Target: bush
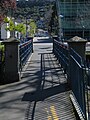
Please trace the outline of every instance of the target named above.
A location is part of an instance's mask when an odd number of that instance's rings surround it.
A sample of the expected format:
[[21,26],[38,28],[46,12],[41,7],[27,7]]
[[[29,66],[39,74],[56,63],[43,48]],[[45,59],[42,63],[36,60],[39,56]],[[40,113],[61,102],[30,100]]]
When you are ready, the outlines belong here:
[[4,44],[3,46],[0,42],[0,50],[2,53],[2,58],[1,60],[3,63],[4,59],[4,50],[5,52]]

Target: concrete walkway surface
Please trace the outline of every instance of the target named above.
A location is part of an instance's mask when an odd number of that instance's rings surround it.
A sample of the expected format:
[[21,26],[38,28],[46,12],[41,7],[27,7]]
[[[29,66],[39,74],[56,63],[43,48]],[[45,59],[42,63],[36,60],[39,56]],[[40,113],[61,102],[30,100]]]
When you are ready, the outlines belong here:
[[0,87],[0,120],[76,120],[73,110],[72,104],[71,104],[69,96],[70,91],[67,84],[67,80],[65,74],[64,76],[63,70],[60,65],[57,61],[55,57],[52,52],[52,41],[49,39],[47,39],[43,38],[45,39],[40,39],[36,40],[35,38],[34,48],[34,52],[28,61],[22,72],[22,79],[18,82],[1,86]]

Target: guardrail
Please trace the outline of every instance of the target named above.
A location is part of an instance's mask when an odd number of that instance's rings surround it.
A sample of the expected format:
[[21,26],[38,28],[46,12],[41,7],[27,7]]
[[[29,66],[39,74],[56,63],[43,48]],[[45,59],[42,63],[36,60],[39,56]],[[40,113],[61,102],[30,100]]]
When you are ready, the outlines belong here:
[[85,97],[86,92],[86,88],[85,88],[87,79],[87,77],[85,82],[86,71],[85,72],[86,68],[86,67],[84,63],[85,62],[79,54],[78,56],[78,53],[73,50],[75,49],[69,48],[68,49],[68,45],[64,43],[58,41],[54,39],[53,42],[53,51],[58,60],[63,68],[65,73],[67,73],[69,81],[72,91],[72,95],[69,95],[71,96],[73,95],[75,97],[72,97],[71,98],[72,101],[72,98],[75,99],[71,102],[73,103],[76,110],[79,115],[80,120],[82,118],[86,120],[87,119],[86,114],[86,95]]
[[63,66],[64,72],[68,74],[68,66],[69,62],[68,53],[68,46],[67,45],[62,43],[63,42],[59,42],[56,40],[54,40],[53,45],[53,51],[55,55],[61,64],[62,68]]
[[72,49],[70,49],[70,75],[71,85],[72,91],[76,99],[79,106],[78,108],[80,108],[81,113],[84,119],[86,118],[86,102],[85,91],[86,91],[85,87],[86,83],[85,78],[85,67],[87,66],[84,65],[84,61],[80,55]]
[[20,69],[21,71],[24,64],[25,66],[26,61],[31,54],[32,52],[33,54],[33,39],[31,39],[26,42],[19,45],[19,49],[20,57]]

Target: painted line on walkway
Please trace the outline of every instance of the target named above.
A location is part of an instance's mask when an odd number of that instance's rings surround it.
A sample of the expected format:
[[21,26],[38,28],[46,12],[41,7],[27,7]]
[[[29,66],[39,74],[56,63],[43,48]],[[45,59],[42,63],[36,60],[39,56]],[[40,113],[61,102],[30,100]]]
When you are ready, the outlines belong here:
[[50,115],[50,111],[47,110],[49,109],[45,108],[45,110],[47,114],[47,120],[52,120],[52,116]]
[[50,106],[50,112],[46,107],[45,109],[47,113],[47,117],[48,115],[47,120],[60,120],[56,112],[55,106]]
[[48,116],[48,120],[52,120],[52,116]]
[[58,116],[56,112],[55,106],[51,106],[50,109],[54,120],[59,120]]

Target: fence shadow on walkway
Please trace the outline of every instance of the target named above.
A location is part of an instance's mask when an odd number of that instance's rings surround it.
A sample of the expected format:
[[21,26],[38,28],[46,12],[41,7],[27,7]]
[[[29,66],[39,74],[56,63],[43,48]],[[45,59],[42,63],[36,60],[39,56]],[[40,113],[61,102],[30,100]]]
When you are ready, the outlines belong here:
[[[57,73],[56,72],[60,71],[58,70],[63,71],[61,67],[60,67],[58,63],[58,67],[59,66],[57,70],[56,69],[54,63],[55,65],[55,59],[52,59],[52,57],[50,55],[52,55],[52,53],[45,53],[41,54],[41,79],[40,77],[41,81],[39,84],[37,91],[31,92],[26,92],[23,97],[22,100],[23,101],[25,101],[29,102],[29,106],[26,115],[27,113],[26,118],[25,120],[28,120],[29,116],[30,118],[30,114],[29,114],[31,110],[31,118],[30,120],[34,120],[34,117],[35,107],[37,103],[37,102],[42,101],[43,101],[48,98],[58,94],[61,93],[65,92],[70,90],[67,83],[67,80],[61,83],[60,84],[59,77],[60,76],[56,77],[59,79],[57,80],[56,79],[56,83],[53,77],[52,76],[57,76]],[[50,68],[52,70],[51,80],[47,79],[46,80],[46,76],[48,78],[48,75],[49,77],[51,73]],[[50,84],[50,86],[46,87],[45,88],[45,84]],[[49,62],[48,66],[49,65],[48,67],[47,67],[45,62]],[[65,80],[65,76],[63,72],[60,74],[63,74]],[[31,108],[31,104],[33,104],[33,108]],[[53,63],[53,69],[52,67],[51,63],[52,65]],[[59,84],[57,84],[57,81],[58,81]],[[48,57],[48,55],[49,56],[49,60]],[[46,59],[45,57],[46,54]],[[46,73],[47,71],[47,75]]]
[[29,92],[25,93],[22,99],[22,101],[28,101],[33,102],[34,101],[39,102],[37,101],[42,101],[47,98],[60,93],[64,92],[69,90],[67,86],[67,83],[66,83],[64,84],[63,84],[53,87],[47,89],[41,90],[39,90],[35,92]]
[[[38,87],[37,91],[25,93],[22,99],[22,101],[32,101],[30,102],[35,101],[41,101],[46,98],[62,92],[64,92],[68,90],[69,90],[67,82],[62,82],[62,85],[61,83],[55,85],[55,79],[54,82],[52,79],[52,81],[44,79],[46,78],[46,73],[44,73],[48,70],[53,69],[53,74],[52,72],[53,76],[57,76],[57,75],[56,71],[57,73],[60,69],[61,72],[62,67],[61,69],[59,65],[58,69],[59,68],[58,70],[54,70],[56,69],[55,66],[53,65],[55,67],[52,68],[50,67],[50,63],[48,69],[45,65],[45,62],[55,62],[55,58],[53,61],[52,58],[48,59],[48,60],[43,57],[47,54],[48,55],[53,54],[51,53],[41,53],[41,76],[40,80],[41,78],[41,83],[40,81]],[[45,82],[48,82],[52,84],[52,86],[50,86],[50,87],[46,89],[46,87],[44,90],[44,86]],[[65,77],[64,73],[62,72],[63,73],[59,73]],[[55,86],[53,86],[53,82],[54,84]],[[49,70],[48,75],[50,72]],[[40,76],[40,72],[39,75]]]

